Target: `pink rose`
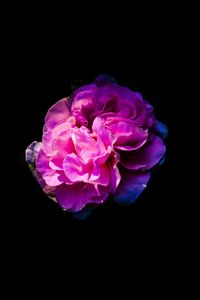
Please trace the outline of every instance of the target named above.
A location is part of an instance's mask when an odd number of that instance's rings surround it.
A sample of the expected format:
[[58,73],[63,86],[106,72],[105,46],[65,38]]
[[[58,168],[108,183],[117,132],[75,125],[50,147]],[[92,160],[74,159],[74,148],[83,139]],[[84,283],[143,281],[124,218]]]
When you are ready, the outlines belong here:
[[62,208],[71,212],[80,212],[83,208],[92,207],[102,203],[112,197],[117,203],[128,204],[133,202],[145,188],[150,177],[149,170],[161,160],[165,153],[165,146],[162,139],[167,131],[166,127],[155,119],[152,106],[142,98],[140,94],[118,85],[105,76],[99,76],[93,84],[84,86],[75,91],[71,97],[60,100],[50,108],[46,115],[43,133],[42,143],[32,143],[27,150],[27,162],[35,167],[35,175],[47,194],[60,204]]

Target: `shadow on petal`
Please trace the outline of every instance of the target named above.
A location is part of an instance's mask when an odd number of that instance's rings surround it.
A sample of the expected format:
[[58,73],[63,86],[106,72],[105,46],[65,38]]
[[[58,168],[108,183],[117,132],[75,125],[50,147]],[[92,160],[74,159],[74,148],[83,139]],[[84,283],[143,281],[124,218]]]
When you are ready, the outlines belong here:
[[150,178],[150,174],[149,172],[141,173],[136,173],[130,172],[126,170],[123,175],[121,181],[113,198],[113,200],[117,203],[121,205],[129,205],[135,202],[135,201],[143,191],[145,189]]

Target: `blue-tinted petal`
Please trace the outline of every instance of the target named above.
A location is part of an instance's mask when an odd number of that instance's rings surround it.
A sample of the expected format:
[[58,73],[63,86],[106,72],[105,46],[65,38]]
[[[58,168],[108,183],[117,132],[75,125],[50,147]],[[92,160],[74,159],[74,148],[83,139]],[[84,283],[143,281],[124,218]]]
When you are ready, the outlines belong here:
[[87,207],[85,208],[79,212],[73,213],[72,214],[76,219],[83,220],[87,219],[90,215],[94,209],[94,207]]
[[97,87],[99,87],[103,86],[107,84],[113,84],[117,83],[116,80],[109,75],[105,74],[103,74],[98,76],[97,76],[94,82],[95,83]]
[[116,203],[123,205],[129,205],[133,203],[139,196],[145,188],[150,178],[150,173],[148,172],[140,173],[136,174],[132,172],[126,171],[126,173],[122,174],[122,179],[113,198]]
[[166,156],[166,154],[160,161],[158,164],[159,165],[163,165],[164,161],[165,163]]
[[168,134],[168,130],[167,126],[163,123],[159,121],[157,121],[153,127],[153,129],[157,135],[161,137],[162,139],[166,138],[166,137]]

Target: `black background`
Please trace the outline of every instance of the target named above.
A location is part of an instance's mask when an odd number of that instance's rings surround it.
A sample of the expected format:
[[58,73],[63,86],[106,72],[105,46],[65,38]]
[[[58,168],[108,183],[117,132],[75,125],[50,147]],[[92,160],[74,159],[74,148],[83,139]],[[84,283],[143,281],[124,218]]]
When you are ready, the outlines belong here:
[[[8,74],[10,85],[8,89],[12,110],[11,114],[13,127],[12,146],[8,152],[12,164],[7,169],[13,176],[12,185],[6,189],[14,196],[9,197],[6,221],[10,231],[9,239],[15,250],[14,261],[19,257],[28,264],[34,265],[36,260],[45,262],[45,268],[51,268],[53,264],[64,267],[76,263],[75,272],[84,272],[88,267],[88,261],[95,269],[100,267],[102,262],[116,271],[121,267],[127,267],[136,276],[149,266],[149,272],[155,268],[158,275],[166,269],[172,273],[183,268],[181,253],[190,217],[188,206],[188,200],[183,197],[184,193],[181,176],[185,157],[181,150],[181,144],[187,131],[187,125],[184,121],[185,108],[189,100],[196,98],[199,91],[199,74],[198,61],[194,54],[195,48],[192,43],[193,40],[180,39],[182,33],[178,30],[171,39],[171,32],[160,30],[155,36],[154,28],[136,35],[130,22],[125,29],[115,27],[111,22],[109,27],[96,28],[97,24],[93,19],[87,28],[82,29],[80,25],[76,31],[71,24],[66,25],[66,32],[55,31],[54,26],[35,31],[34,25],[27,33],[20,28],[14,36],[13,47],[9,59],[11,63]],[[133,206],[123,207],[108,202],[98,209],[85,221],[78,221],[69,214],[64,212],[44,194],[32,176],[24,159],[25,148],[34,140],[40,141],[44,119],[47,109],[58,100],[69,95],[72,91],[71,86],[77,79],[89,84],[98,74],[110,74],[121,84],[141,93],[153,104],[157,118],[165,123],[170,131],[166,140],[167,154],[165,164],[156,168],[146,189]],[[184,46],[190,43],[190,53]]]

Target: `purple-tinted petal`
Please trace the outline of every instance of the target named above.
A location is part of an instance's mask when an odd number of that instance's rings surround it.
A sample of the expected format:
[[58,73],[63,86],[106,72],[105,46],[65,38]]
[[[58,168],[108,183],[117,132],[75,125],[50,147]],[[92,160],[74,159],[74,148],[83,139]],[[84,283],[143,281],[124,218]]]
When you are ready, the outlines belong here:
[[38,154],[36,160],[36,167],[38,171],[38,172],[43,173],[47,171],[47,170],[51,170],[51,168],[49,166],[49,159],[45,153],[42,148],[41,149]]
[[123,150],[128,151],[134,150],[139,148],[143,145],[144,145],[147,139],[148,135],[148,131],[141,128],[134,125],[132,121],[125,120],[121,121],[113,120],[113,124],[109,125],[108,128],[111,132],[112,133],[112,137],[115,149]]
[[115,202],[119,204],[126,205],[132,204],[139,196],[145,188],[150,178],[150,173],[148,172],[136,174],[132,173],[134,172],[127,171],[122,174],[122,178],[120,183],[117,189],[116,193],[113,198]]
[[78,121],[81,125],[83,125],[87,126],[90,118],[91,113],[94,111],[95,107],[95,97],[97,89],[97,87],[95,84],[91,84],[80,88],[73,94],[72,99],[72,105],[71,109],[73,116],[75,116]]
[[161,138],[154,136],[151,140],[147,142],[144,146],[139,149],[138,150],[124,153],[122,151],[121,156],[121,161],[122,165],[128,169],[135,170],[140,170],[149,169],[153,167],[155,165],[161,160],[165,153],[166,147]]
[[45,118],[45,130],[51,129],[55,127],[58,124],[67,120],[67,119],[70,115],[70,109],[69,104],[67,98],[63,98],[56,103],[49,109]]
[[93,184],[87,184],[80,182],[81,183],[76,183],[72,185],[63,184],[57,187],[55,192],[56,194],[56,198],[63,209],[69,210],[73,212],[77,212],[84,208],[87,204],[91,203],[92,204],[99,204],[106,200],[108,196],[108,192],[101,195],[97,192]]

